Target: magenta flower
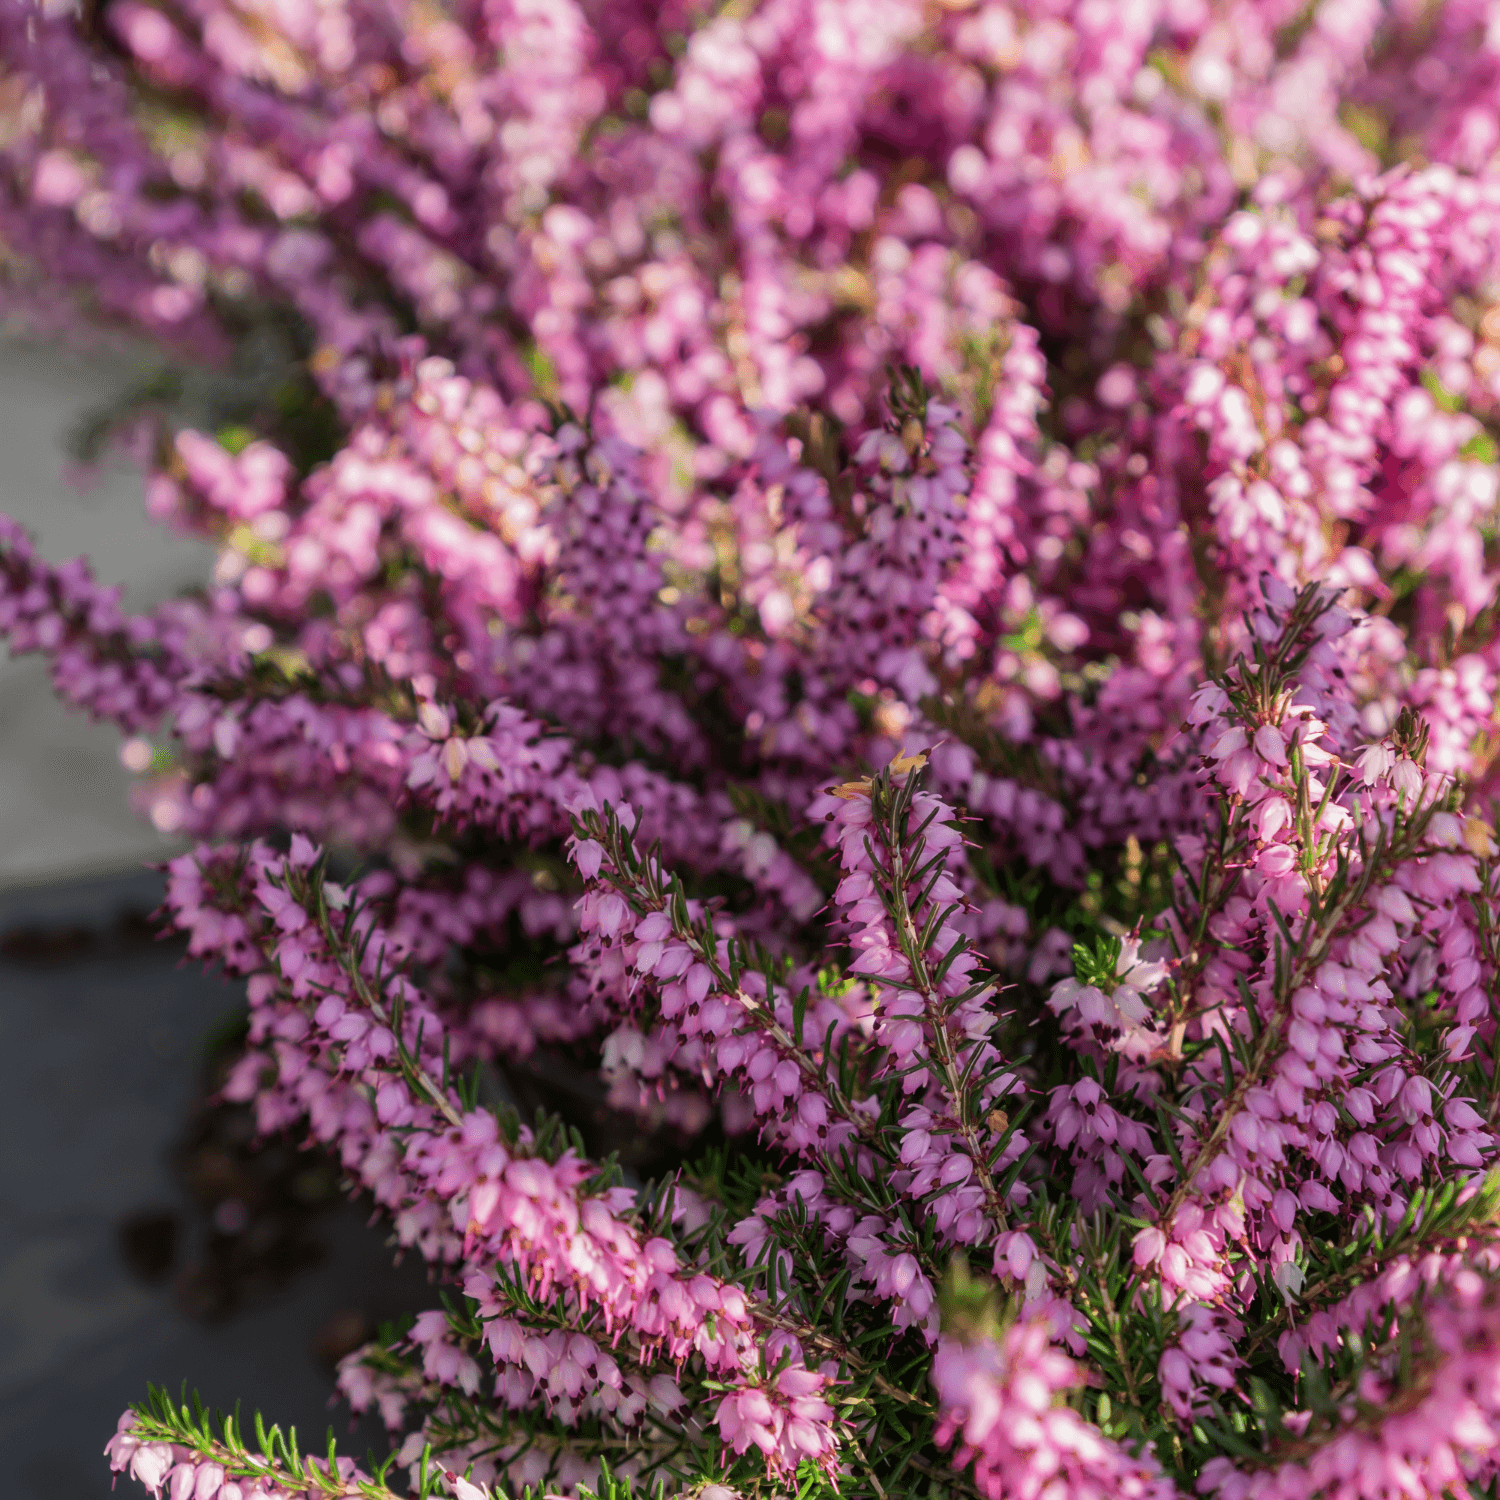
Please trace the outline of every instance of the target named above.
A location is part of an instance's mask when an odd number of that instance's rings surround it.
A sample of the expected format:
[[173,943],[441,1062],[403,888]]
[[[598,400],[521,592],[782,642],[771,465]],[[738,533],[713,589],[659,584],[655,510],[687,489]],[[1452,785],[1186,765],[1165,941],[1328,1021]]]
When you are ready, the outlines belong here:
[[[244,983],[250,1024],[224,1095],[330,1154],[448,1294],[402,1336],[346,1360],[340,1389],[391,1431],[395,1461],[378,1476],[213,1424],[162,1399],[126,1415],[106,1452],[159,1500],[388,1500],[401,1486],[473,1500],[516,1494],[850,1495],[1414,1497],[1483,1492],[1500,1470],[1492,1352],[1500,913],[1495,829],[1500,501],[1500,171],[1494,17],[1476,0],[1420,7],[1368,3],[772,0],[741,6],[512,0],[446,6],[112,1],[96,16],[0,0],[0,267],[8,312],[50,332],[119,325],[200,362],[253,346],[270,371],[243,425],[193,432],[150,403],[120,418],[111,440],[143,468],[150,516],[218,548],[205,588],[143,615],[0,520],[0,625],[12,650],[42,654],[63,699],[121,728],[140,812],[190,849],[168,863],[166,914],[194,954]],[[574,1078],[650,1144],[651,1180],[591,1157],[565,1121],[485,1102],[522,1071]]]

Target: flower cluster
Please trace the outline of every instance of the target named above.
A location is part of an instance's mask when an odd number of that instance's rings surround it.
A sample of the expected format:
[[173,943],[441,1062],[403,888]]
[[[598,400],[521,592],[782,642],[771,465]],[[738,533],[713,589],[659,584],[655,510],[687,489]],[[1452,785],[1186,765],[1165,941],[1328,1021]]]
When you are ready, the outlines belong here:
[[1043,1496],[1051,1490],[1088,1500],[1117,1496],[1130,1500],[1168,1500],[1175,1490],[1152,1462],[1129,1456],[1058,1399],[1059,1393],[1078,1383],[1079,1374],[1071,1359],[1050,1345],[1050,1328],[1044,1318],[1013,1326],[1001,1339],[987,1338],[970,1344],[944,1339],[934,1357],[933,1382],[943,1406],[939,1442],[961,1436],[960,1459],[973,1459],[976,1479],[986,1493],[1024,1497]]
[[[754,0],[387,1],[112,0],[84,9],[0,0],[0,278],[6,314],[69,335],[104,326],[156,337],[174,360],[238,359],[236,391],[198,432],[158,405],[121,407],[153,518],[218,546],[203,589],[143,616],[0,521],[0,632],[46,659],[62,698],[121,728],[141,812],[192,849],[169,864],[165,919],[245,986],[249,1038],[225,1090],[273,1131],[319,1141],[445,1287],[444,1303],[349,1358],[339,1388],[391,1430],[391,1461],[366,1473],[156,1397],[123,1419],[110,1461],[170,1500],[417,1495],[892,1496],[1444,1496],[1500,1477],[1493,1169],[1500,1168],[1500,848],[1493,828],[1500,677],[1500,14],[1488,0],[1383,6],[1371,0]],[[539,1077],[570,1079],[588,1118],[518,1116]],[[587,1134],[602,1101],[643,1144],[622,1163]]]

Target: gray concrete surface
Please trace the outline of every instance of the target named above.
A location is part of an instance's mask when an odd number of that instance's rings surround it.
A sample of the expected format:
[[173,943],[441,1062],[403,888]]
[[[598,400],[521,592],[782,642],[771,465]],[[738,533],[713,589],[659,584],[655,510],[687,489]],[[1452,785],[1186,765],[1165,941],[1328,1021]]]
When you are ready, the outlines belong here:
[[[81,416],[111,401],[155,364],[146,356],[81,354],[15,340],[0,341],[0,510],[20,520],[36,536],[42,553],[54,562],[87,554],[102,582],[125,585],[125,605],[141,610],[209,576],[212,548],[167,532],[144,515],[140,476],[119,464],[105,466],[99,486],[81,493],[64,478],[64,439]],[[124,869],[161,856],[171,846],[131,812],[127,798],[131,778],[118,761],[118,732],[59,705],[38,657],[12,658],[0,647],[0,887],[84,872]]]
[[[111,1479],[101,1452],[122,1410],[155,1383],[177,1390],[184,1379],[211,1405],[262,1409],[269,1421],[296,1424],[304,1448],[321,1449],[331,1423],[344,1450],[361,1456],[380,1435],[368,1425],[353,1433],[345,1409],[330,1410],[331,1383],[309,1348],[332,1314],[356,1309],[375,1321],[437,1302],[417,1265],[393,1273],[390,1252],[354,1209],[336,1210],[317,1227],[327,1259],[222,1323],[204,1325],[183,1313],[172,1285],[145,1285],[129,1272],[117,1248],[120,1219],[143,1208],[185,1208],[186,1201],[166,1162],[191,1098],[203,1034],[240,1002],[236,989],[182,961],[177,947],[143,947],[107,956],[29,965],[0,955],[0,1051],[8,1075],[0,1097],[0,1448],[7,1458],[7,1493],[23,1500],[105,1500]],[[0,894],[0,938],[17,928],[106,927],[121,910],[148,911],[160,898],[157,877],[131,874]],[[120,1494],[141,1493],[126,1480]]]

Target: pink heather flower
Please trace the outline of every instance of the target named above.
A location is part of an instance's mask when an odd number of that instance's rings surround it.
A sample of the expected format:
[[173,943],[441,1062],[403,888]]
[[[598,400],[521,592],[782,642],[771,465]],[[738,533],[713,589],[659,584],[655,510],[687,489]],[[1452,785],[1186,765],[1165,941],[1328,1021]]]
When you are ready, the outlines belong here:
[[161,1443],[141,1444],[132,1455],[129,1466],[132,1477],[136,1478],[154,1495],[159,1493],[172,1462],[172,1454],[169,1446]]
[[1285,742],[1281,732],[1274,724],[1264,724],[1256,731],[1253,742],[1255,751],[1263,760],[1276,767],[1284,767],[1287,763]]
[[[105,16],[3,0],[5,315],[53,339],[95,319],[195,362],[223,361],[245,336],[276,365],[249,429],[193,432],[168,405],[126,404],[107,441],[141,470],[149,515],[215,550],[203,588],[136,615],[79,560],[55,565],[0,517],[0,629],[11,652],[42,655],[61,699],[120,729],[137,808],[193,851],[169,862],[165,911],[194,954],[246,985],[249,1035],[223,1086],[264,1135],[293,1130],[325,1151],[465,1313],[428,1312],[395,1347],[350,1356],[339,1388],[460,1499],[598,1489],[602,1455],[643,1489],[679,1480],[714,1500],[790,1490],[807,1461],[844,1489],[956,1461],[983,1494],[1045,1500],[1175,1493],[1363,1500],[1484,1488],[1500,1459],[1488,1217],[1452,1229],[1431,1194],[1475,1202],[1500,1147],[1481,1085],[1495,1070],[1497,693],[1500,167],[1494,20],[1485,5],[1269,4],[760,0],[751,7],[519,0],[464,7],[111,3]],[[469,1087],[525,1075],[626,1118],[653,1161],[752,1132],[771,1168],[725,1224],[713,1181],[665,1171],[645,1194]],[[105,1451],[160,1500],[291,1500],[309,1481],[245,1476],[198,1433],[127,1414]],[[1214,1453],[1272,1339],[1290,1371],[1336,1352],[1353,1373],[1327,1411],[1286,1410],[1265,1453]],[[936,1387],[940,1451],[906,1453],[887,1373]],[[1022,1319],[1001,1332],[947,1290],[957,1254],[991,1270]],[[1355,1240],[1404,1222],[1415,1243],[1376,1265]],[[1121,944],[1113,975],[1073,959],[1101,937]],[[1349,1281],[1321,1274],[1324,1244],[1351,1252]],[[1105,1313],[1087,1283],[1121,1277]]]
[[939,1345],[932,1370],[940,1404],[939,1443],[959,1442],[958,1463],[972,1463],[981,1492],[998,1500],[1010,1494],[1042,1494],[1049,1485],[1058,1493],[1094,1496],[1116,1495],[1169,1500],[1177,1491],[1147,1454],[1135,1459],[1057,1399],[1080,1378],[1069,1358],[1050,1348],[1046,1321],[1034,1320],[1009,1329],[999,1341],[983,1340],[967,1346],[946,1337]]
[[462,1476],[451,1472],[445,1472],[445,1478],[453,1495],[456,1500],[488,1500],[490,1492],[486,1486],[474,1484]]

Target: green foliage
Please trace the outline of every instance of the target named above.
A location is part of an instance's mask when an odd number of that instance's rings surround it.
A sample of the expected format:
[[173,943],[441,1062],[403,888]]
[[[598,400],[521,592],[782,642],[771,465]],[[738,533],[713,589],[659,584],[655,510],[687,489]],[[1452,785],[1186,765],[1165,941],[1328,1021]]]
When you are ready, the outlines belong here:
[[1000,1296],[994,1281],[973,1275],[966,1256],[959,1253],[952,1257],[939,1291],[939,1306],[942,1330],[968,1342],[983,1338],[998,1338],[1014,1319],[1016,1309]]
[[1488,464],[1493,464],[1500,460],[1500,450],[1497,446],[1494,438],[1487,432],[1481,432],[1468,439],[1460,449],[1460,456],[1470,460]]
[[1464,404],[1462,396],[1447,389],[1434,370],[1424,369],[1420,375],[1421,383],[1432,397],[1436,405],[1443,411],[1454,413],[1462,410]]
[[[253,1445],[247,1439],[238,1407],[232,1415],[207,1411],[195,1391],[190,1397],[185,1387],[176,1401],[165,1389],[152,1386],[145,1404],[136,1408],[137,1435],[145,1440],[178,1443],[223,1465],[230,1478],[267,1481],[290,1490],[305,1490],[310,1497],[358,1494],[370,1500],[387,1500],[393,1493],[385,1482],[393,1458],[376,1467],[371,1478],[351,1482],[338,1475],[339,1455],[333,1430],[329,1428],[325,1451],[315,1456],[302,1453],[295,1428],[266,1427],[258,1410],[252,1418]],[[426,1500],[434,1494],[441,1471],[423,1453],[421,1482],[412,1493],[414,1500]]]
[[1108,991],[1113,989],[1117,979],[1117,968],[1122,948],[1121,940],[1115,936],[1101,935],[1095,938],[1092,945],[1074,944],[1072,951],[1075,978],[1082,984],[1091,985]]
[[257,434],[251,429],[241,424],[227,424],[219,428],[216,437],[221,446],[232,455],[238,456],[257,438]]

